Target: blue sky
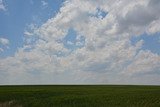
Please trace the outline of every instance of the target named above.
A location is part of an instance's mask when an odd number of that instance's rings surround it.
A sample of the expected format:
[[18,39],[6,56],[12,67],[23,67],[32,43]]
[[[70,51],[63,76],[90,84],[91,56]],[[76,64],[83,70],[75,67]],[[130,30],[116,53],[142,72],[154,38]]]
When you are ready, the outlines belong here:
[[142,48],[144,50],[150,50],[152,52],[160,55],[160,43],[159,39],[160,37],[160,33],[156,33],[151,35],[149,35],[145,33],[137,37],[133,37],[131,40],[131,41],[133,44],[134,45],[137,41],[142,40],[144,41]]
[[[26,1],[18,0],[4,0],[3,3],[5,6],[6,10],[4,11],[0,10],[0,37],[8,39],[10,42],[9,46],[10,48],[1,53],[0,52],[0,57],[13,56],[18,47],[22,47],[24,42],[23,43],[24,34],[25,30],[29,28],[27,27],[31,24],[35,24],[33,25],[39,26],[43,24],[45,22],[50,18],[52,17],[58,12],[64,1],[64,0],[25,0]],[[47,4],[44,4],[45,3]]]
[[134,1],[126,0],[119,1],[101,0],[24,0],[0,0],[0,84],[57,84],[103,84],[101,83],[110,84],[160,84],[160,13],[159,15],[160,7],[160,0],[154,0]]

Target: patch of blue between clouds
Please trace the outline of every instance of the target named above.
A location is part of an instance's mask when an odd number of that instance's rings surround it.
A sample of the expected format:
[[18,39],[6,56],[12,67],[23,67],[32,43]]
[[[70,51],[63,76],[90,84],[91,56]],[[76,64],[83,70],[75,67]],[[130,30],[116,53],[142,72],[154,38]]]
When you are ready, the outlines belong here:
[[77,31],[76,32],[73,28],[69,28],[68,31],[68,32],[65,37],[61,40],[60,40],[57,42],[63,43],[64,47],[69,50],[69,53],[66,53],[62,51],[59,51],[55,54],[59,57],[63,57],[66,56],[70,54],[77,49],[84,47],[85,43],[85,37],[81,35],[78,34]]
[[99,8],[97,8],[96,11],[97,11],[96,14],[91,14],[90,16],[102,19],[106,17],[108,13],[109,12],[106,12]]
[[[79,48],[83,47],[85,43],[85,39],[84,36],[77,34],[77,32],[72,28],[69,29],[67,34],[63,40],[63,45],[64,43],[65,48],[72,50],[72,51],[78,48]],[[76,44],[79,43],[81,44]]]
[[143,44],[141,49],[144,50],[149,50],[154,53],[160,55],[160,33],[156,33],[151,35],[149,35],[145,33],[141,35],[136,37],[132,37],[131,40],[132,45],[135,45],[138,41],[143,40],[144,42],[144,44]]

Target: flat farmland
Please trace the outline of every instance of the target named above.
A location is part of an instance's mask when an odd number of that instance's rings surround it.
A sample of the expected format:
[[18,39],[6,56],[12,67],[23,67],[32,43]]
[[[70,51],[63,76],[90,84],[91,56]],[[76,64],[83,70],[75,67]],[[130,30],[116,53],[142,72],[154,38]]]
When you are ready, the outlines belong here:
[[143,86],[137,85],[139,86],[133,85],[20,85],[18,86],[0,86],[0,107],[160,107],[160,86]]

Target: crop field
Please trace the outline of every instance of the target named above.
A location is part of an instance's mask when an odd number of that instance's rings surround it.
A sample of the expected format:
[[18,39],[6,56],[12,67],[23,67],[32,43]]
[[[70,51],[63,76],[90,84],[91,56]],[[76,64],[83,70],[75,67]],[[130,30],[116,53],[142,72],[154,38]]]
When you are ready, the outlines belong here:
[[109,85],[34,85],[26,86],[28,85],[24,86],[0,86],[0,107],[160,107],[160,86],[141,86]]

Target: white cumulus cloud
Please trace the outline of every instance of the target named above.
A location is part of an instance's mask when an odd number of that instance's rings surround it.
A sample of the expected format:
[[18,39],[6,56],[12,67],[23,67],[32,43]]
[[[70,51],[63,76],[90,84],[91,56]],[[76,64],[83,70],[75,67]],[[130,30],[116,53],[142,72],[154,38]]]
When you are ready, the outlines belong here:
[[0,10],[1,10],[5,11],[6,9],[5,4],[4,6],[3,0],[0,0]]
[[3,52],[5,48],[9,48],[9,45],[8,47],[9,43],[9,40],[5,38],[0,38],[0,52]]
[[0,44],[3,45],[9,45],[9,40],[5,38],[0,38]]

